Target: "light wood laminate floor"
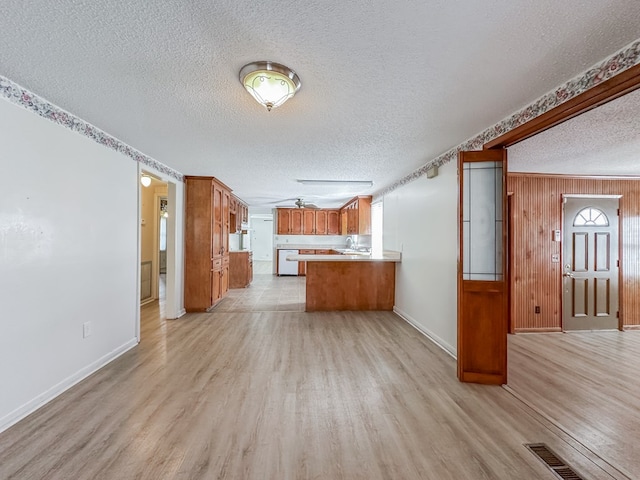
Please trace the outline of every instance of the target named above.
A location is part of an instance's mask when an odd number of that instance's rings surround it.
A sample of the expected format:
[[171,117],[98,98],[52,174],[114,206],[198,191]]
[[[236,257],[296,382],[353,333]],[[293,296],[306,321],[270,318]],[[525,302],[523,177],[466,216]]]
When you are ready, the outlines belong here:
[[529,404],[542,413],[604,459],[616,466],[631,478],[640,479],[640,331],[604,331],[599,332],[509,335],[509,387]]
[[[545,442],[588,479],[624,478],[502,388],[458,383],[455,361],[392,312],[357,312],[315,313],[269,310],[273,300],[265,300],[265,311],[214,311],[188,315],[170,322],[160,317],[158,302],[142,309],[142,343],[2,434],[0,438],[0,479],[246,479],[394,479],[480,480],[485,479],[547,479],[557,478],[522,445],[531,442]],[[293,303],[300,291],[285,279],[266,274],[254,283],[267,289],[289,290]]]

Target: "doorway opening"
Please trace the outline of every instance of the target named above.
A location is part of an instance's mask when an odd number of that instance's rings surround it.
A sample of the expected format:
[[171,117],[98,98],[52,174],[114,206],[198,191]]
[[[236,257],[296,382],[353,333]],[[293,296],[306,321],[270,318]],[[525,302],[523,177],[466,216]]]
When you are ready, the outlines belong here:
[[250,207],[249,216],[249,225],[250,243],[253,254],[253,262],[254,274],[271,274],[274,270],[274,245],[273,241],[274,235],[274,222],[272,213],[252,213]]
[[140,220],[139,233],[140,319],[137,325],[137,337],[139,341],[144,333],[146,319],[160,318],[163,323],[168,318],[176,318],[180,316],[172,313],[176,305],[176,243],[175,239],[176,225],[176,208],[177,186],[169,179],[163,179],[161,175],[140,170],[140,178],[147,177],[146,183],[140,182],[139,208]]

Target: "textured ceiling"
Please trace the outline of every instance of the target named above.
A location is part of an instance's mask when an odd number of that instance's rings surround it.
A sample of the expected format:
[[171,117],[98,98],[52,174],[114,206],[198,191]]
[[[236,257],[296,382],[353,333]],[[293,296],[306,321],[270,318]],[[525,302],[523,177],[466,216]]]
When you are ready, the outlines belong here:
[[[183,174],[217,176],[252,205],[300,196],[322,206],[335,206],[356,193],[375,193],[445,151],[500,120],[638,38],[640,3],[636,0],[501,0],[467,1],[325,0],[301,2],[278,0],[165,0],[152,2],[111,0],[3,0],[0,4],[0,73]],[[299,74],[303,85],[295,98],[269,114],[244,91],[237,78],[242,65],[258,60],[272,60],[289,66]],[[296,178],[374,180],[371,189],[343,191],[298,185]]]
[[509,171],[559,174],[622,175],[640,176],[640,89],[633,92],[570,120],[509,148]]

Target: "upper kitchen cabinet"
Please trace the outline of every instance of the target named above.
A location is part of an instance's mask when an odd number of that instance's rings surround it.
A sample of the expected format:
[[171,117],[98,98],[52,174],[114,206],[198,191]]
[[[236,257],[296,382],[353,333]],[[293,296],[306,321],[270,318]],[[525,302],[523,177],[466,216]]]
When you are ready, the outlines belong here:
[[340,211],[338,210],[326,210],[327,216],[327,235],[341,235]]
[[286,235],[290,233],[291,213],[291,209],[285,208],[277,208],[277,234],[282,235]]
[[184,298],[185,308],[188,312],[205,311],[224,297],[228,289],[228,267],[229,263],[228,242],[230,226],[231,192],[227,186],[213,177],[196,177],[186,176],[185,181],[185,278]]
[[327,210],[319,209],[303,209],[303,234],[308,235],[323,235],[327,234]]
[[299,235],[303,234],[303,209],[293,208],[277,208],[277,219],[278,223],[277,228],[277,233],[281,235]]
[[[341,234],[352,235],[371,235],[371,206],[372,196],[359,196],[352,199],[342,207],[341,211],[343,228]],[[346,224],[346,232],[344,228]]]
[[340,210],[299,208],[277,208],[277,234],[282,235],[341,235]]
[[230,233],[237,233],[242,231],[242,225],[248,223],[248,206],[239,198],[234,195],[231,195],[229,214],[230,216]]

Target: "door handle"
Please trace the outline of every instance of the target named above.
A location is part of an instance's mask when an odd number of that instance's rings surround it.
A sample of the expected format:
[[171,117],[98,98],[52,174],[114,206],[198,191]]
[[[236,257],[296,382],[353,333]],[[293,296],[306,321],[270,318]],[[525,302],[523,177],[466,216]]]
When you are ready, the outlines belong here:
[[565,277],[574,278],[574,274],[571,272],[566,272],[562,275]]

